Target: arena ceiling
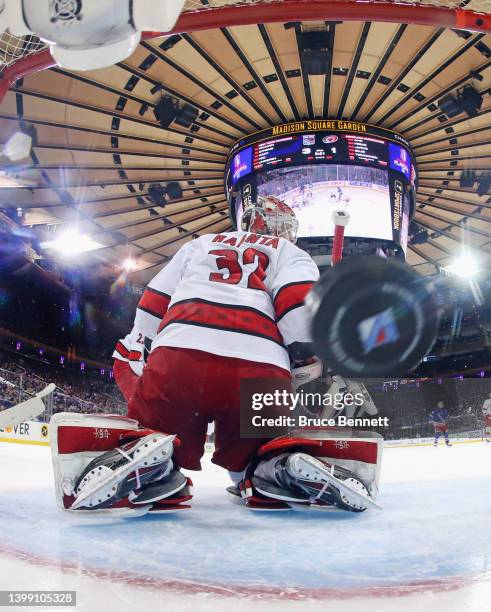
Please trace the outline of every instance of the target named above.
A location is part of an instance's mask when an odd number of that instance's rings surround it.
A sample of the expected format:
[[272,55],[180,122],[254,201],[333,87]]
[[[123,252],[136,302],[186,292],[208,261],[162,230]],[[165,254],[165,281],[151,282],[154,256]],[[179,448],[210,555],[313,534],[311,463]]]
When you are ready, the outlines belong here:
[[[34,125],[38,133],[30,167],[19,168],[16,175],[27,184],[0,190],[0,208],[22,208],[24,225],[31,226],[45,238],[50,226],[78,222],[79,229],[102,246],[89,256],[117,264],[130,254],[138,261],[137,281],[149,280],[184,242],[198,235],[230,229],[223,182],[224,166],[230,146],[239,138],[272,125],[308,118],[340,118],[371,123],[398,131],[410,141],[418,160],[420,182],[417,196],[416,227],[421,232],[409,249],[408,262],[423,274],[434,273],[467,245],[486,258],[491,252],[491,195],[478,195],[476,187],[460,187],[461,172],[472,169],[478,176],[491,173],[491,34],[433,26],[375,21],[333,20],[319,22],[281,22],[227,26],[183,32],[142,42],[131,58],[111,68],[85,73],[71,73],[57,67],[26,76],[9,90],[0,106],[0,129],[4,140],[20,126]],[[332,52],[330,72],[324,76],[307,76],[298,50],[301,28],[315,26],[326,27]],[[162,130],[152,112],[164,93],[199,108],[199,116],[189,129],[174,124]],[[439,110],[437,100],[470,82],[484,95],[481,109],[474,118],[462,113],[450,119]],[[183,190],[183,197],[158,207],[149,198],[149,186],[178,180]]]

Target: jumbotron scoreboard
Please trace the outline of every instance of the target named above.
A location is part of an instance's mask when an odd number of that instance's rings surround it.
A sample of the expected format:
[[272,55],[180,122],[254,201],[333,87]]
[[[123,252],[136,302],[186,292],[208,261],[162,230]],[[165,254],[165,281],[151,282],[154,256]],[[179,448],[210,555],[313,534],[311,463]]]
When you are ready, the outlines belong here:
[[299,220],[299,237],[313,242],[333,235],[332,211],[345,209],[350,215],[350,223],[346,231],[347,238],[379,241],[400,249],[402,253],[406,251],[409,222],[414,211],[417,182],[417,170],[415,160],[408,141],[396,132],[362,123],[339,120],[313,120],[284,124],[258,132],[238,141],[231,149],[227,162],[225,180],[232,216],[238,224],[244,211],[259,195],[271,195],[281,198],[294,209]]

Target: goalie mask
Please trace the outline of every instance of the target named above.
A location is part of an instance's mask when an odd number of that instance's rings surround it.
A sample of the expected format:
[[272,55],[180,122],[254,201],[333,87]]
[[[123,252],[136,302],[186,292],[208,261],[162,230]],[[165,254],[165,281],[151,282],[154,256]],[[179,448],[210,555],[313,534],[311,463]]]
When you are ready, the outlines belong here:
[[250,232],[258,234],[270,235],[284,238],[290,242],[295,243],[297,238],[298,225],[298,221],[293,210],[280,199],[270,196],[266,197],[262,196],[258,196],[256,204],[244,211],[241,222],[241,229]]

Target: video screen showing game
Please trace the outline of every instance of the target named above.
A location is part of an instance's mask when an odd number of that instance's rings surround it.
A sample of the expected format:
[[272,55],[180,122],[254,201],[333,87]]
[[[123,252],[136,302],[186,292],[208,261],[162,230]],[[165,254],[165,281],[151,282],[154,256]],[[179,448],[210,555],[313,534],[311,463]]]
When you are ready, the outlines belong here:
[[371,238],[385,240],[393,240],[391,204],[388,176],[388,172],[382,169],[343,165],[327,165],[315,166],[309,165],[263,172],[257,176],[257,191],[258,195],[279,197],[294,209],[299,222],[298,237],[333,236],[334,232],[333,214],[334,210],[344,210],[350,214],[350,222],[345,231],[347,237]]

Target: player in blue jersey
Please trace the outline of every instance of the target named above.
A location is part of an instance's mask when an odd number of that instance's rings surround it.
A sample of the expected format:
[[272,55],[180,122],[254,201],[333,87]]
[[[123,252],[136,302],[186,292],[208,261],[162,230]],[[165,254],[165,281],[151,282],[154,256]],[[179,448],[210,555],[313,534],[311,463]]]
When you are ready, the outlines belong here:
[[434,429],[435,436],[434,441],[435,448],[438,444],[439,439],[442,433],[445,438],[445,442],[447,446],[452,446],[449,440],[448,431],[447,418],[448,420],[448,410],[444,406],[444,401],[438,401],[437,408],[432,411],[429,416],[429,422],[433,425]]

